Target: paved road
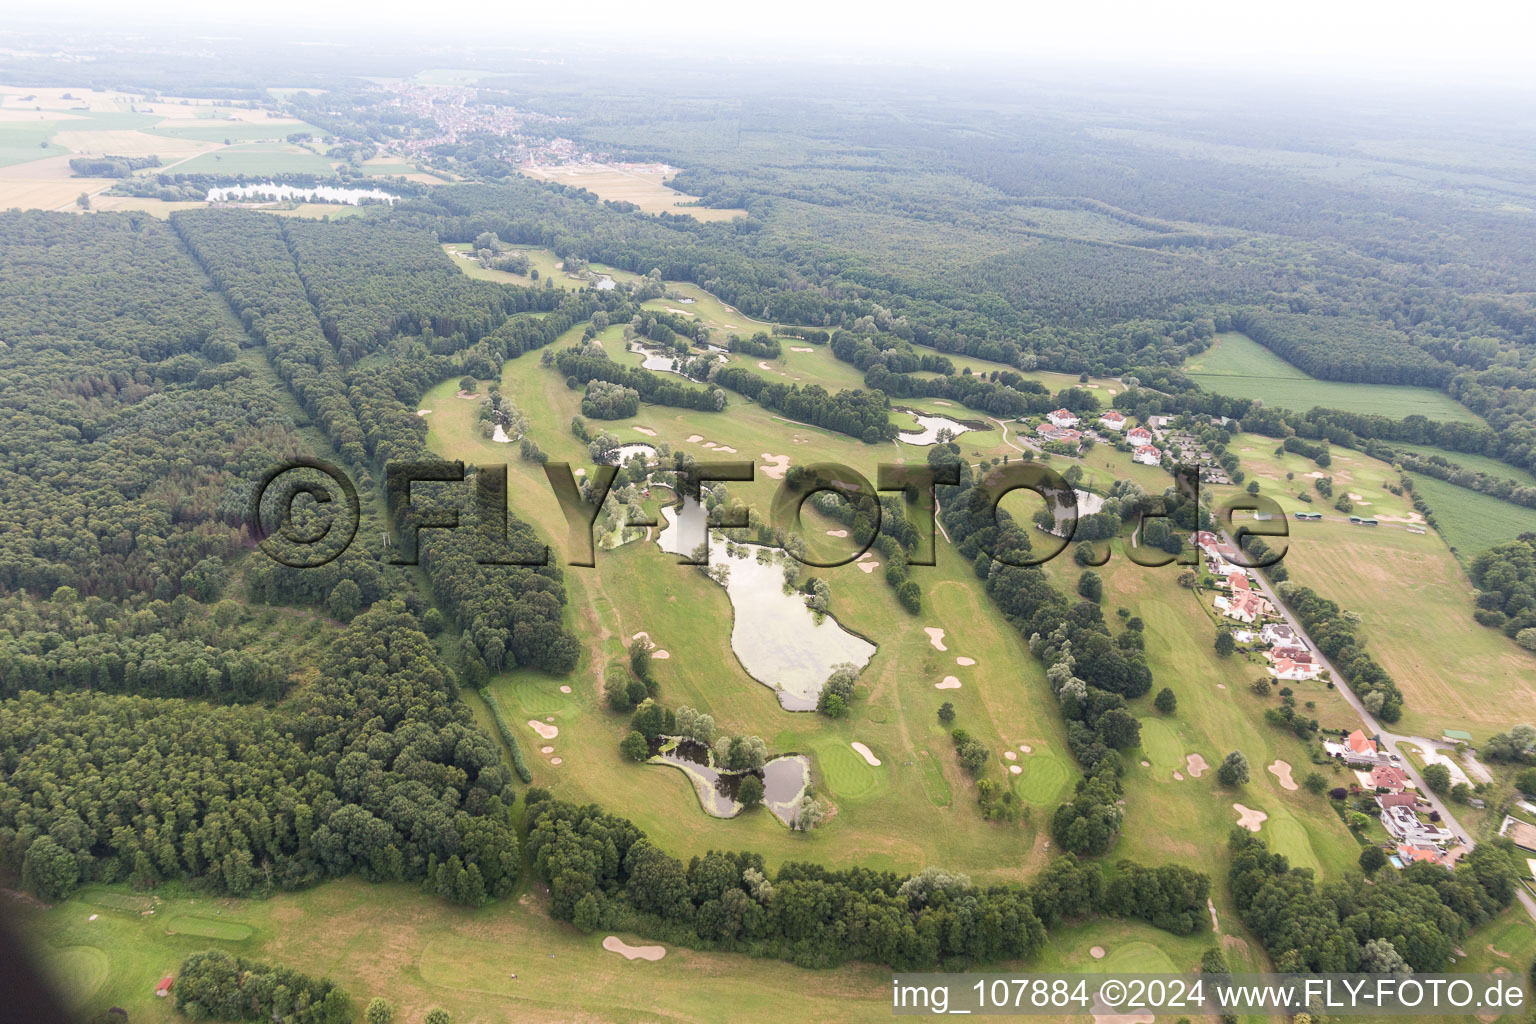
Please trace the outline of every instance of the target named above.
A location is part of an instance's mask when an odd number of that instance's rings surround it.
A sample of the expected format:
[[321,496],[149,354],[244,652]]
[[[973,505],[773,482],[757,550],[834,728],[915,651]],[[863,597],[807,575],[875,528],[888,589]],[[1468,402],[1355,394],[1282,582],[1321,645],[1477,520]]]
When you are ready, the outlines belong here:
[[[1381,746],[1390,754],[1397,754],[1401,759],[1398,763],[1418,788],[1419,793],[1440,816],[1442,825],[1465,840],[1465,845],[1469,852],[1476,846],[1475,839],[1457,820],[1445,802],[1425,784],[1416,767],[1398,749],[1399,742],[1411,743],[1426,751],[1442,748],[1443,744],[1423,738],[1392,733],[1384,729],[1345,682],[1344,677],[1318,648],[1292,613],[1280,600],[1263,574],[1255,571],[1253,575],[1260,591],[1274,606],[1285,622],[1312,647],[1322,667],[1329,671],[1337,690],[1357,713],[1367,733],[1376,735]],[[1516,895],[1531,917],[1536,921],[1536,902],[1522,886],[1516,888]],[[1235,542],[1224,531],[1220,534],[1224,540],[1235,547]]]

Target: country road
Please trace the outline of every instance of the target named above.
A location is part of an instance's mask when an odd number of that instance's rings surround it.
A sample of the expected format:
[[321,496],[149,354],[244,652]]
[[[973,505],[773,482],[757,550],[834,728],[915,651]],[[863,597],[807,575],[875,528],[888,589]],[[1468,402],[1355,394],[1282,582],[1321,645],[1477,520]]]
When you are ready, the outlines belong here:
[[[1462,838],[1468,852],[1475,848],[1476,842],[1470,832],[1463,827],[1440,796],[1430,790],[1411,761],[1398,750],[1398,744],[1404,742],[1413,744],[1425,751],[1441,749],[1447,745],[1424,738],[1393,733],[1383,728],[1346,683],[1345,678],[1315,644],[1297,619],[1280,599],[1268,580],[1260,571],[1252,573],[1259,591],[1269,600],[1286,623],[1311,647],[1323,668],[1328,671],[1338,691],[1358,714],[1366,733],[1377,736],[1381,745],[1387,752],[1398,756],[1398,763],[1417,787],[1420,795],[1440,815],[1443,826]],[[1532,918],[1536,921],[1536,900],[1521,886],[1516,886],[1516,896]],[[1235,548],[1236,544],[1224,530],[1218,535]]]

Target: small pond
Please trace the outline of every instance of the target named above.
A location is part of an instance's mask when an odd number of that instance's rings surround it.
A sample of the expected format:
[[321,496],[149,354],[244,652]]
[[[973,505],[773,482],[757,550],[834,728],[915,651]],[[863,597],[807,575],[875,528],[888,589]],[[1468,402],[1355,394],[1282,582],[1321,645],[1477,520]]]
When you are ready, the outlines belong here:
[[301,200],[360,205],[365,201],[378,201],[392,204],[399,197],[379,189],[328,186],[300,187],[269,182],[264,184],[211,188],[206,197],[209,202],[233,201],[251,199]]
[[651,742],[652,763],[662,763],[682,770],[692,781],[702,807],[710,816],[732,818],[743,810],[736,797],[741,780],[752,773],[764,783],[764,805],[786,825],[792,825],[794,816],[809,781],[810,760],[801,754],[786,754],[769,759],[762,769],[752,772],[723,770],[715,766],[712,753],[708,747],[696,740],[661,737]]
[[614,450],[607,461],[608,465],[623,466],[636,455],[642,455],[649,460],[654,459],[658,453],[654,445],[639,442],[621,445]]
[[979,428],[975,425],[971,425],[945,417],[925,414],[912,410],[902,410],[912,415],[922,429],[914,432],[903,431],[898,434],[899,441],[916,446],[930,446],[938,443],[940,430],[947,430],[955,437]]
[[[710,538],[710,566],[729,565],[730,571],[726,587],[734,612],[730,644],[746,672],[756,680],[774,689],[783,708],[794,711],[814,710],[819,693],[835,666],[846,662],[864,668],[877,650],[875,645],[843,628],[831,614],[818,617],[805,605],[803,594],[785,592],[778,550],[753,544],[736,545],[741,557],[731,557],[723,538]],[[676,510],[669,504],[661,509],[666,525],[656,540],[663,550],[677,555],[693,551],[704,539],[705,510],[697,502],[688,501],[680,525]]]

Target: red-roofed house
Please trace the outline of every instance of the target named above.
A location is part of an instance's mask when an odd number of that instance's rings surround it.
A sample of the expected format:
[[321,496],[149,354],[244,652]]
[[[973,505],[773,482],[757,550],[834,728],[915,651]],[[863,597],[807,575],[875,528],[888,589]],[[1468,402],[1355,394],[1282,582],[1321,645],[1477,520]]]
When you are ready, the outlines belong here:
[[1376,754],[1376,743],[1364,734],[1363,731],[1357,729],[1348,736],[1346,743],[1350,750],[1359,754]]
[[1251,585],[1247,575],[1245,572],[1238,571],[1230,573],[1227,577],[1227,583],[1234,591],[1239,590],[1251,590]]
[[1110,410],[1102,415],[1099,420],[1100,424],[1106,428],[1118,431],[1123,430],[1125,426],[1126,420],[1124,415],[1114,410]]
[[1382,794],[1377,797],[1378,804],[1384,808],[1399,806],[1415,807],[1418,799],[1417,793],[1405,790],[1400,792]]
[[1150,444],[1153,438],[1151,432],[1142,427],[1137,427],[1130,430],[1126,436],[1128,442],[1134,446]]
[[1046,418],[1054,425],[1061,428],[1075,427],[1079,421],[1078,417],[1070,411],[1063,408],[1048,413]]
[[1161,465],[1161,453],[1159,449],[1149,444],[1144,444],[1136,448],[1132,459],[1138,463],[1148,465]]
[[1302,681],[1317,678],[1321,670],[1315,665],[1308,662],[1298,662],[1283,658],[1275,660],[1270,668],[1271,674],[1278,679],[1292,681]]
[[1406,788],[1408,781],[1407,773],[1401,768],[1394,765],[1378,765],[1372,769],[1370,776],[1371,786],[1378,788],[1385,788],[1394,792],[1400,792]]
[[1215,534],[1208,531],[1199,531],[1192,535],[1192,541],[1193,545],[1208,552],[1214,551],[1217,547],[1219,542]]
[[1262,615],[1273,614],[1273,608],[1268,601],[1250,591],[1239,591],[1229,600],[1223,597],[1218,597],[1215,602],[1217,607],[1229,617],[1245,623],[1252,623]]
[[174,982],[173,976],[167,975],[162,978],[157,986],[156,993],[158,997],[164,998],[169,996]]
[[1444,865],[1443,855],[1436,848],[1415,846],[1404,844],[1398,846],[1398,854],[1405,866],[1412,863],[1423,861]]

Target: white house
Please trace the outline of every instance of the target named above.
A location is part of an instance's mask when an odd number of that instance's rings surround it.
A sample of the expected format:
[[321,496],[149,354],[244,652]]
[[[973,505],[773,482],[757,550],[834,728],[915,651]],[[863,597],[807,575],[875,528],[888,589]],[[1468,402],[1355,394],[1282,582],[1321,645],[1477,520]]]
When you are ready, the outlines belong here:
[[1213,603],[1218,609],[1223,611],[1226,616],[1249,625],[1262,616],[1273,614],[1273,609],[1269,602],[1250,591],[1235,593],[1230,600],[1218,596]]
[[1271,623],[1265,625],[1260,632],[1260,638],[1262,642],[1276,646],[1284,647],[1291,646],[1304,646],[1290,625],[1282,623]]
[[1453,832],[1422,820],[1407,806],[1393,806],[1383,808],[1380,817],[1384,828],[1397,839],[1411,844],[1430,844],[1447,842],[1454,838]]
[[1126,419],[1124,415],[1114,410],[1110,410],[1101,416],[1099,421],[1102,426],[1108,429],[1119,431],[1124,430]]
[[1079,422],[1078,417],[1068,410],[1063,408],[1054,411],[1047,414],[1047,419],[1055,426],[1062,429],[1077,426]]
[[1317,678],[1321,670],[1315,663],[1294,661],[1285,658],[1281,658],[1274,661],[1270,668],[1271,675],[1280,680],[1297,681],[1309,680]]
[[1126,438],[1131,445],[1136,446],[1149,445],[1153,439],[1151,432],[1145,428],[1141,427],[1136,427],[1127,432]]
[[1134,461],[1141,464],[1156,466],[1161,464],[1161,453],[1159,449],[1151,445],[1143,445],[1136,448],[1133,457]]

